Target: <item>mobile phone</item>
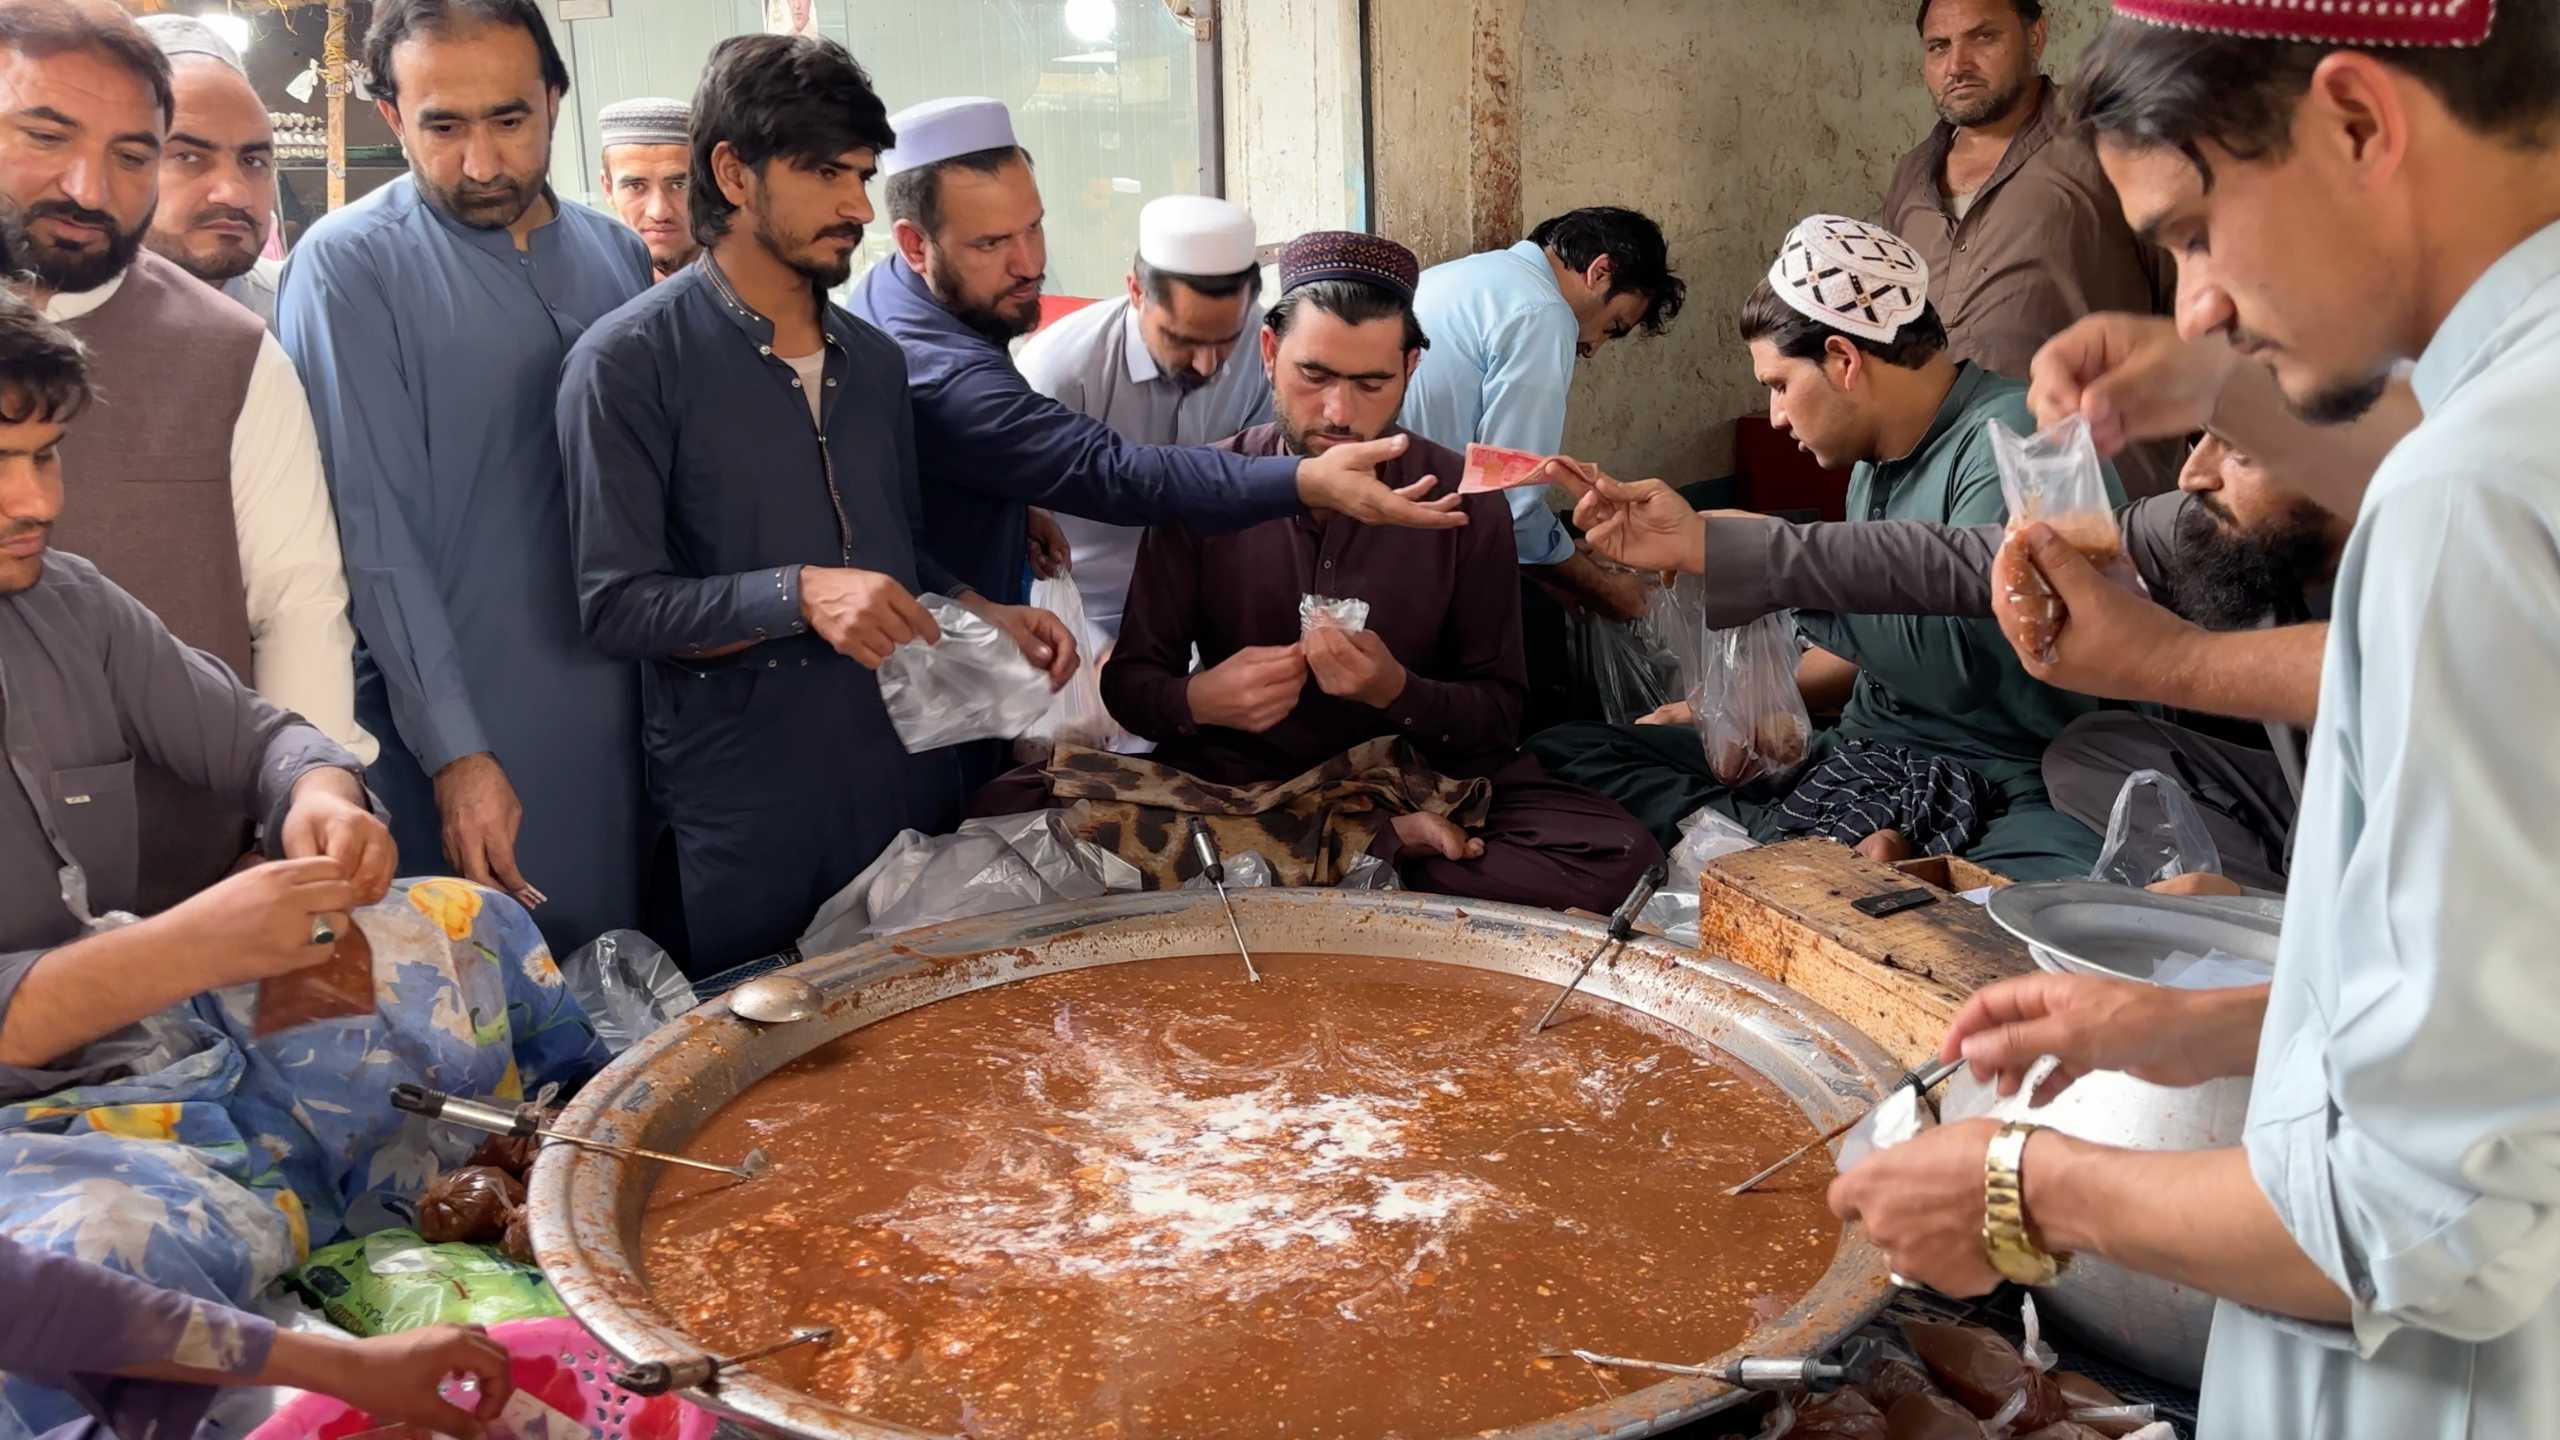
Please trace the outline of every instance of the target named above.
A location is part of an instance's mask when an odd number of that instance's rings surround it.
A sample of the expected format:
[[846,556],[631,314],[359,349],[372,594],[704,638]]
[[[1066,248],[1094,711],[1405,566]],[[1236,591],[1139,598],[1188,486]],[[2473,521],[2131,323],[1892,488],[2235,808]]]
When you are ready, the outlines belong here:
[[1935,891],[1924,888],[1912,888],[1868,896],[1852,902],[1854,909],[1872,918],[1882,918],[1933,903],[1939,898]]

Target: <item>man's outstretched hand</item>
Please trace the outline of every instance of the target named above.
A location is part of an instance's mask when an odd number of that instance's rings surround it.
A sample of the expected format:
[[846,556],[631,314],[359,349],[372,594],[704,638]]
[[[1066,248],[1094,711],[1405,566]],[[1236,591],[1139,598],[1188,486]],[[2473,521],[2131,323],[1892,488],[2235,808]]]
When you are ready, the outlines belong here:
[[1410,528],[1453,528],[1467,524],[1467,517],[1458,510],[1463,497],[1453,493],[1436,500],[1425,499],[1440,482],[1428,476],[1400,489],[1390,489],[1376,471],[1406,451],[1409,438],[1400,434],[1373,441],[1337,443],[1324,453],[1301,460],[1298,469],[1298,494],[1308,509],[1335,512],[1365,524],[1388,525]]
[[1551,461],[1547,475],[1579,496],[1573,516],[1591,550],[1635,570],[1699,574],[1704,566],[1704,518],[1661,479],[1621,483],[1594,468]]

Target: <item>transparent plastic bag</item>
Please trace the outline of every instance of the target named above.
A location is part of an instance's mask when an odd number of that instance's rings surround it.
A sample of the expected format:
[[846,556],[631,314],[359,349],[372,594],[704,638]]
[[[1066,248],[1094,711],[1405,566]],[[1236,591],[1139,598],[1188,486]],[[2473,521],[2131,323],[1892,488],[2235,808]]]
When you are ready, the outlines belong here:
[[1740,627],[1706,632],[1701,648],[1700,675],[1689,701],[1711,772],[1721,784],[1737,786],[1786,774],[1802,763],[1810,746],[1813,725],[1795,679],[1799,657],[1791,612],[1778,610]]
[[[1274,873],[1268,861],[1257,852],[1247,851],[1221,857],[1221,866],[1226,888],[1230,892],[1242,889],[1275,888]],[[1183,890],[1209,890],[1213,888],[1205,874],[1196,874],[1181,884]]]
[[1010,635],[946,597],[929,593],[917,598],[942,630],[939,644],[910,643],[897,647],[880,666],[878,677],[883,700],[902,745],[912,754],[975,740],[1015,738],[1040,722],[1054,699],[1046,673],[1024,656]]
[[616,1055],[694,1006],[697,1000],[689,979],[660,946],[638,931],[616,930],[600,935],[558,966],[570,995],[579,1002],[606,1048]]
[[1382,892],[1403,890],[1400,878],[1393,866],[1376,856],[1365,854],[1355,860],[1334,888],[1345,890]]
[[1698,943],[1700,888],[1705,864],[1720,856],[1755,847],[1745,826],[1711,807],[1702,807],[1681,821],[1681,839],[1669,854],[1668,879],[1647,904],[1639,920],[1674,943],[1694,948]]
[[865,939],[958,918],[1142,889],[1142,879],[1135,867],[1111,852],[1077,838],[1063,822],[1065,811],[1055,809],[967,821],[953,834],[929,837],[913,830],[901,832],[874,863],[831,898],[812,919],[797,946],[804,955],[816,956],[847,948]]
[[2032,436],[2020,436],[1996,419],[1985,421],[2000,471],[2010,530],[2043,522],[2107,576],[2141,595],[2148,591],[2132,563],[2105,482],[2103,466],[2084,418],[2076,415]]
[[1369,602],[1357,599],[1339,599],[1306,593],[1302,598],[1299,609],[1303,636],[1319,629],[1337,629],[1349,636],[1363,633],[1370,610]]
[[1069,575],[1035,580],[1031,588],[1028,605],[1055,614],[1077,642],[1081,663],[1066,685],[1053,694],[1046,712],[1019,737],[1046,746],[1063,743],[1091,749],[1121,751],[1135,738],[1120,727],[1107,710],[1100,689],[1100,672],[1110,644],[1089,621],[1079,589]]
[[1637,624],[1613,622],[1579,609],[1566,610],[1565,629],[1569,661],[1582,697],[1586,697],[1610,724],[1632,724],[1679,697],[1679,663],[1652,634]]
[[1838,1141],[1835,1170],[1844,1176],[1874,1153],[1914,1138],[1935,1121],[1914,1084],[1901,1083],[1872,1111]]
[[2158,771],[2145,769],[2129,775],[2112,808],[2104,848],[2089,879],[2140,888],[2188,874],[2220,873],[2218,848],[2196,804],[2175,780]]
[[253,1034],[259,1038],[307,1024],[374,1015],[378,1008],[372,946],[359,918],[337,939],[327,960],[309,968],[263,979],[258,983]]

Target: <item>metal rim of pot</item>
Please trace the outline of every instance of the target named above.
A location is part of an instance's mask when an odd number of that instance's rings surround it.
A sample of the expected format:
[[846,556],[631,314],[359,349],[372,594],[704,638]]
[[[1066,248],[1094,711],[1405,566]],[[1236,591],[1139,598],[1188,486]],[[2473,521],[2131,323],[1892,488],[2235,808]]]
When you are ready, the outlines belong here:
[[[714,1000],[645,1037],[585,1087],[556,1123],[564,1135],[673,1150],[738,1093],[797,1056],[853,1029],[949,996],[1059,970],[1232,949],[1224,914],[1212,896],[1176,891],[1104,897],[947,922],[805,961],[788,972],[815,983],[827,1001],[819,1017],[787,1026],[756,1026]],[[1749,969],[1642,935],[1593,972],[1583,991],[1663,1020],[1756,1071],[1823,1129],[1850,1118],[1903,1076],[1875,1041],[1805,997]],[[1562,984],[1607,930],[1598,918],[1411,893],[1264,889],[1234,895],[1248,930],[1318,938],[1273,943],[1272,950],[1370,955],[1460,965]],[[704,1349],[651,1295],[635,1246],[657,1166],[592,1150],[553,1145],[542,1152],[529,1184],[530,1234],[539,1261],[572,1314],[609,1351],[628,1363],[689,1359]],[[1893,1292],[1886,1255],[1854,1227],[1843,1232],[1830,1267],[1812,1289],[1724,1357],[1647,1357],[1710,1364],[1752,1356],[1822,1354],[1882,1310]],[[1742,1393],[1712,1378],[1624,1376],[1629,1394],[1495,1433],[1509,1440],[1574,1440],[1655,1434],[1733,1405]],[[859,1414],[747,1371],[685,1399],[754,1427],[836,1440],[911,1440],[931,1433]]]

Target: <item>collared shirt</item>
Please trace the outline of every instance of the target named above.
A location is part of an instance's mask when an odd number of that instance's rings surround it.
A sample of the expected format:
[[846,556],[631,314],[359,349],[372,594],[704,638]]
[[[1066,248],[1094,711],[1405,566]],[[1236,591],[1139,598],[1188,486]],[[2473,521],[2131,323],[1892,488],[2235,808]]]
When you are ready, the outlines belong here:
[[1140,445],[1032,390],[1003,347],[971,330],[934,298],[912,266],[895,256],[874,265],[856,285],[851,312],[894,338],[906,352],[929,549],[963,581],[998,603],[1021,603],[1027,589],[1026,506],[1118,525],[1176,523],[1203,529],[1239,528],[1298,511],[1296,461],[1285,456],[1252,460],[1197,448]]
[[2481,275],[2438,328],[2414,376],[2425,419],[2383,461],[2367,490],[2342,562],[2284,928],[2244,1137],[2252,1173],[2295,1242],[2354,1302],[2347,1328],[2295,1323],[2226,1302],[2215,1318],[2203,1393],[2202,1440],[2308,1435],[2377,1440],[2560,1434],[2560,1051],[2560,990],[2550,971],[2560,905],[2549,862],[2560,793],[2550,717],[2560,712],[2560,431],[2551,414],[2560,385],[2560,224],[2530,237]]
[[223,293],[258,316],[272,333],[276,327],[276,309],[284,262],[280,259],[260,257],[250,269],[224,283],[220,288]]
[[[2036,113],[2011,139],[2004,156],[1959,217],[1943,190],[1945,164],[1955,129],[1943,120],[1901,161],[1884,199],[1884,224],[1921,254],[1930,268],[1929,296],[1950,333],[1951,353],[2006,377],[2024,380],[2037,350],[2052,336],[2092,311],[2170,314],[2175,296],[2175,266],[2165,252],[2142,243],[2131,231],[2089,138],[2072,130],[2063,88],[2045,79]],[[2125,476],[2129,492],[2148,495],[2173,489],[2181,456],[2173,444],[2127,451],[2138,470]]]
[[[60,871],[75,864],[84,878],[90,915],[132,908],[141,885],[134,773],[136,759],[144,758],[262,821],[274,854],[294,783],[315,767],[359,768],[354,757],[313,728],[237,684],[217,662],[179,644],[150,612],[79,557],[53,551],[33,587],[0,597],[0,740],[9,768],[0,779],[0,1018],[26,975],[46,951],[80,937],[84,926],[64,898]],[[120,1041],[110,1036],[44,1070],[0,1065],[0,1103],[52,1091],[97,1075]]]
[[103,1427],[82,1432],[132,1440],[191,1440],[217,1394],[206,1384],[111,1379],[117,1370],[169,1364],[240,1379],[263,1370],[274,1345],[275,1324],[260,1316],[162,1288],[82,1259],[30,1249],[0,1235],[0,1293],[12,1298],[0,1315],[0,1369],[69,1391]]
[[[232,510],[253,646],[251,683],[270,700],[302,716],[370,763],[377,743],[355,720],[353,656],[356,636],[349,618],[349,591],[309,401],[293,363],[271,333],[261,342],[230,446]],[[121,291],[125,276],[121,273],[93,290],[51,296],[44,309],[46,318],[66,322],[94,312]],[[78,504],[76,475],[71,503]]]
[[[1567,402],[1578,355],[1580,324],[1558,286],[1543,246],[1525,240],[1505,250],[1476,254],[1431,267],[1421,274],[1413,307],[1430,343],[1409,386],[1400,417],[1405,428],[1457,452],[1476,442],[1549,455],[1563,450]],[[1573,540],[1549,504],[1550,486],[1504,491],[1514,528],[1520,564],[1558,565],[1572,556]]]
[[[1249,307],[1238,343],[1207,384],[1189,389],[1163,374],[1143,341],[1136,309],[1126,296],[1080,309],[1036,333],[1017,355],[1017,365],[1031,388],[1143,445],[1203,445],[1232,436],[1271,418],[1270,386],[1260,352],[1261,308]],[[1117,635],[1142,528],[1061,515],[1057,520],[1073,551],[1073,578],[1090,621],[1105,640]]]
[[637,923],[642,834],[636,668],[598,652],[579,626],[555,408],[560,364],[585,328],[650,286],[646,248],[620,221],[564,201],[519,251],[507,231],[473,229],[444,214],[405,175],[313,224],[289,258],[278,311],[282,341],[306,377],[340,522],[357,629],[406,759],[386,765],[377,783],[391,799],[404,855],[432,857],[440,850],[424,779],[465,755],[494,753],[524,805],[516,853],[522,873],[551,898],[536,914],[555,949],[566,951],[605,929]]
[[[1929,615],[1807,612],[1798,621],[1811,642],[1859,665],[1859,675],[1839,727],[1844,737],[1869,739],[1955,760],[1980,772],[2017,805],[2042,798],[2042,751],[2069,721],[2096,708],[2096,703],[2030,679],[1994,620]],[[2023,434],[2034,429],[2023,386],[1968,364],[1962,365],[1926,436],[1910,454],[1897,460],[1859,463],[1851,473],[1846,512],[1855,520],[1924,520],[1950,527],[2000,523],[2006,514],[1996,460],[1984,426],[1994,419]],[[2122,501],[2112,471],[2106,477],[2112,500]]]
[[[1400,734],[1452,775],[1486,773],[1513,758],[1528,690],[1519,624],[1517,568],[1498,495],[1476,495],[1462,502],[1470,524],[1443,531],[1364,526],[1339,515],[1290,517],[1226,535],[1202,536],[1181,527],[1157,527],[1143,541],[1121,640],[1101,678],[1106,705],[1125,728],[1159,743],[1156,759],[1218,784],[1284,780],[1372,738]],[[1195,723],[1186,694],[1195,646],[1204,671],[1246,647],[1292,645],[1301,639],[1300,601],[1307,594],[1368,601],[1367,627],[1410,672],[1404,692],[1384,710],[1325,694],[1310,677],[1295,712],[1258,736]],[[1416,437],[1405,453],[1381,469],[1380,480],[1394,488],[1436,477],[1433,498],[1453,492],[1463,475],[1463,457]],[[1235,436],[1225,447],[1246,454],[1282,454],[1285,444],[1276,424]]]

